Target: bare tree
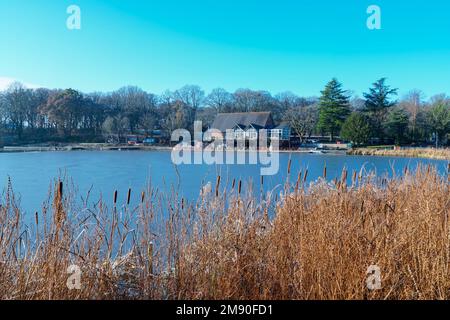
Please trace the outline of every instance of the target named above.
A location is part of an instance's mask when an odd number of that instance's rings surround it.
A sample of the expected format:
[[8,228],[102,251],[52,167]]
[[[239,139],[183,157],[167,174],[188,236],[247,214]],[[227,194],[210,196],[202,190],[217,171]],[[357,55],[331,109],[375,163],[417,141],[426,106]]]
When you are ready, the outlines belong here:
[[102,125],[102,132],[106,137],[108,142],[120,142],[123,136],[129,128],[129,122],[128,118],[118,115],[116,116],[108,116]]
[[299,100],[300,98],[296,95],[289,91],[285,91],[287,92],[283,92],[276,95],[275,98],[279,103],[283,110],[285,111],[297,105],[298,105]]
[[310,98],[300,97],[289,91],[288,91],[277,94],[275,97],[277,104],[276,106],[272,108],[272,112],[274,117],[277,121],[283,120],[289,109],[294,109],[295,107],[300,108],[309,106],[315,103],[317,99],[315,98]]
[[284,117],[285,121],[289,123],[292,129],[299,138],[302,143],[305,138],[311,136],[316,126],[318,119],[318,109],[314,106],[296,106],[290,108],[285,112]]
[[352,96],[352,97],[350,100],[350,105],[352,110],[355,111],[360,111],[364,110],[365,106],[365,100],[361,98],[358,96]]
[[214,109],[215,109],[216,112],[220,112],[231,111],[233,102],[233,95],[222,88],[217,88],[212,90],[210,94],[206,97],[206,105]]
[[141,89],[137,87],[132,86],[128,86],[120,89],[113,93],[112,98],[113,108],[120,112],[124,117],[128,118],[130,127],[130,132],[134,132],[139,125],[140,119],[142,116],[150,111],[153,111],[156,107],[156,96],[148,93]]
[[20,140],[22,137],[28,110],[31,100],[31,90],[26,88],[25,86],[18,82],[13,82],[8,88],[5,93],[4,99],[5,99],[6,110],[5,114],[6,116],[6,120],[10,122],[19,138]]
[[411,137],[414,142],[417,138],[417,127],[419,115],[424,104],[423,102],[424,96],[423,91],[416,89],[411,90],[399,104],[402,108],[408,112],[411,131]]
[[202,106],[203,102],[204,102],[205,94],[203,90],[198,86],[194,85],[187,85],[179,89],[174,92],[174,99],[179,100],[188,106],[189,106],[195,110],[201,106]]
[[275,119],[277,117],[278,109],[279,104],[271,95],[268,91],[255,91],[248,89],[239,89],[233,94],[235,105],[235,111],[243,112],[273,111]]

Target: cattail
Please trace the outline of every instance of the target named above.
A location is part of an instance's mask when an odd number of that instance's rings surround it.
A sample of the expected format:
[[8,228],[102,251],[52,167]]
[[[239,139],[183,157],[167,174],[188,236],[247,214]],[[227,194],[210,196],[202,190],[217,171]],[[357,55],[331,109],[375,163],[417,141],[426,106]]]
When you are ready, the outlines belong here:
[[148,246],[147,252],[148,258],[148,271],[151,276],[153,273],[153,244],[151,241]]
[[291,171],[291,167],[292,159],[290,159],[289,158],[287,171],[288,175],[289,175]]
[[232,184],[232,189],[236,188],[235,187],[235,179],[233,179]]
[[145,193],[146,192],[142,191],[141,196],[141,203],[144,203],[145,199]]
[[323,171],[323,178],[326,179],[327,175],[327,170],[326,163],[325,163]]
[[217,197],[219,196],[219,192],[221,177],[219,174],[217,177],[215,191],[216,189],[215,194],[216,198]]
[[63,193],[63,182],[61,181],[59,181],[58,188],[58,195],[59,199],[62,199]]
[[265,185],[264,184],[264,177],[262,174],[260,178],[261,182],[261,186]]
[[37,210],[35,213],[36,232],[36,241],[39,242],[40,240],[39,222],[39,218]]
[[114,205],[116,205],[117,201],[118,191],[116,190],[115,189],[113,199]]
[[241,192],[242,182],[243,181],[239,180],[238,187],[238,194],[242,193]]
[[128,189],[127,200],[127,205],[131,204],[130,203],[131,193],[131,188]]
[[353,170],[352,181],[352,185],[355,185],[356,181],[357,174],[355,170]]
[[184,210],[184,197],[182,197],[181,202],[181,209]]
[[54,221],[57,226],[60,226],[60,224],[64,219],[65,215],[62,202],[63,192],[63,182],[59,180],[58,184],[56,194],[54,198],[55,213],[54,217]]
[[303,183],[305,183],[307,179],[308,173],[308,168],[307,170],[306,168],[305,173],[303,177]]
[[341,183],[344,187],[346,185],[347,177],[347,171],[344,167],[341,178]]
[[298,175],[297,178],[296,184],[295,187],[295,191],[298,191],[300,182],[302,177],[302,171],[300,170]]

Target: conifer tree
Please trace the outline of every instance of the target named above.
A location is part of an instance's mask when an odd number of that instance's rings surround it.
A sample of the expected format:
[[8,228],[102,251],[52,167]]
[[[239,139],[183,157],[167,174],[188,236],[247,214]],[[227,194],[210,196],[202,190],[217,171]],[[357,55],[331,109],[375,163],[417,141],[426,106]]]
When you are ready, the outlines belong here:
[[319,114],[318,129],[323,133],[330,135],[330,142],[334,139],[335,135],[339,133],[342,125],[350,113],[349,98],[346,93],[342,88],[342,84],[334,77],[326,86],[321,93],[322,95],[319,101]]
[[382,139],[383,137],[383,129],[382,125],[385,120],[387,115],[390,108],[396,105],[397,101],[391,101],[389,97],[393,95],[397,95],[397,89],[391,89],[391,87],[385,84],[387,78],[381,78],[372,84],[372,88],[370,88],[368,93],[364,93],[365,101],[365,105],[364,110],[366,114],[370,117],[371,121],[371,125],[373,129],[372,136]]

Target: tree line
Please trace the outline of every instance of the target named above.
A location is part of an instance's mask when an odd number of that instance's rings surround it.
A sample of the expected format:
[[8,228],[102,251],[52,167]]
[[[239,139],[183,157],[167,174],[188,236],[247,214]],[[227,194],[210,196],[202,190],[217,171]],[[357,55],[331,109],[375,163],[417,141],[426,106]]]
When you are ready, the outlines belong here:
[[356,144],[383,143],[390,141],[400,144],[409,143],[421,144],[436,141],[440,144],[445,143],[450,129],[450,100],[444,93],[425,100],[422,91],[414,90],[398,101],[393,98],[397,96],[397,89],[391,89],[384,78],[375,82],[362,99],[346,91],[337,79],[332,79],[325,87],[319,97],[302,97],[289,92],[273,95],[267,91],[258,91],[247,89],[239,89],[232,93],[220,88],[214,89],[208,95],[197,85],[187,85],[175,91],[167,91],[160,95],[153,94],[131,85],[112,92],[83,93],[73,89],[30,89],[19,83],[14,83],[0,94],[0,136],[4,143],[73,142],[104,142],[111,139],[121,141],[129,134],[151,135],[156,129],[161,133],[162,143],[167,143],[173,130],[180,128],[192,129],[194,120],[201,120],[206,129],[211,125],[217,113],[263,111],[271,111],[275,122],[288,122],[300,142],[314,135],[328,135],[332,141],[339,137]]
[[447,139],[450,132],[450,99],[444,94],[437,95],[426,101],[422,92],[418,90],[411,90],[401,101],[394,100],[399,91],[386,84],[386,78],[382,78],[373,83],[362,99],[357,98],[353,103],[353,108],[350,98],[342,88],[342,84],[334,78],[328,83],[323,91],[318,103],[319,116],[316,129],[330,134],[331,141],[334,135],[340,133],[341,138],[357,145],[372,143],[384,143],[388,142],[398,144],[426,144],[434,141],[436,145],[447,143]]

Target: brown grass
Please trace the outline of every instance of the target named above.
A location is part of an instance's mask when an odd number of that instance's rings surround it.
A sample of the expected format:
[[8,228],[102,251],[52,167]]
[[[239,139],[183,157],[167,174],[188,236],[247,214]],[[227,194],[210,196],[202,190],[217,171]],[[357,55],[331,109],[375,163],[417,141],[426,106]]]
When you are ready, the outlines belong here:
[[450,160],[450,148],[438,148],[440,149],[432,148],[405,148],[395,149],[373,148],[355,148],[348,151],[348,154],[353,155],[361,155],[384,156],[392,156],[421,158],[425,158],[446,160]]
[[[219,177],[214,188],[204,189],[197,203],[190,204],[176,195],[161,195],[150,187],[141,194],[141,204],[137,207],[115,204],[109,209],[102,198],[94,207],[76,207],[70,183],[58,181],[51,199],[36,216],[32,227],[24,223],[10,184],[5,191],[0,210],[0,299],[446,299],[450,298],[450,233],[449,210],[450,193],[448,176],[439,175],[433,167],[420,167],[414,174],[407,171],[404,177],[384,179],[352,173],[352,185],[346,185],[347,172],[343,171],[342,178],[331,183],[320,180],[309,186],[305,186],[307,172],[296,174],[296,181],[288,182],[283,192],[262,194],[259,199],[246,195],[242,182],[234,183],[236,190],[226,194]],[[370,265],[378,265],[381,271],[382,289],[371,291],[366,288],[367,270]],[[81,290],[69,290],[66,284],[68,277],[67,268],[74,264],[81,268]],[[163,218],[162,209],[167,207],[168,215]]]

